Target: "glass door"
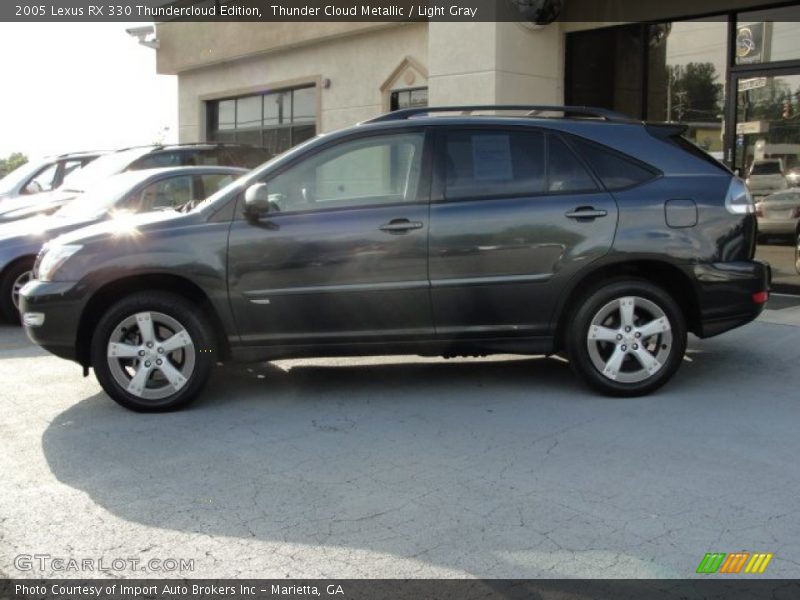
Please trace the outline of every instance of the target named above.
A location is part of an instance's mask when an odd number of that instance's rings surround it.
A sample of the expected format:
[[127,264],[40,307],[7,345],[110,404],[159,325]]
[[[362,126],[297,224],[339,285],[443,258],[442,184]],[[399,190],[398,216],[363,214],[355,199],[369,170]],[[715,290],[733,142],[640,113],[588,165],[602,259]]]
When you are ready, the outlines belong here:
[[734,76],[736,107],[736,119],[734,135],[734,166],[747,181],[755,197],[763,197],[795,185],[800,185],[800,72],[777,72],[764,70]]

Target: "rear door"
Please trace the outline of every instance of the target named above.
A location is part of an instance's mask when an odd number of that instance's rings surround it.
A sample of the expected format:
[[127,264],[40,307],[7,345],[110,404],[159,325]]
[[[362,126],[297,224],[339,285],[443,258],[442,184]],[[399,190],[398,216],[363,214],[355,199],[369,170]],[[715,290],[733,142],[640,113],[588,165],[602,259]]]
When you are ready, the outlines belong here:
[[559,135],[530,127],[488,128],[445,128],[437,135],[437,164],[430,219],[430,272],[432,304],[437,334],[453,337],[536,336],[549,335],[549,320],[562,286],[579,268],[608,252],[613,242],[617,219],[617,205],[582,161]]

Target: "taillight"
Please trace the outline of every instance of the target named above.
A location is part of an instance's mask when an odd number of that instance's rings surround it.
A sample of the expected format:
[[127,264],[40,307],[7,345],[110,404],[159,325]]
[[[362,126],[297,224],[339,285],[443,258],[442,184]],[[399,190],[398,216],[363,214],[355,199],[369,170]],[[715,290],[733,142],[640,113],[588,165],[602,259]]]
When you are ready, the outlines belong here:
[[743,181],[737,177],[733,177],[731,181],[725,201],[726,210],[733,214],[753,214],[755,210],[752,196],[749,190]]
[[752,299],[754,304],[763,304],[767,302],[769,298],[769,291],[761,291],[752,294]]

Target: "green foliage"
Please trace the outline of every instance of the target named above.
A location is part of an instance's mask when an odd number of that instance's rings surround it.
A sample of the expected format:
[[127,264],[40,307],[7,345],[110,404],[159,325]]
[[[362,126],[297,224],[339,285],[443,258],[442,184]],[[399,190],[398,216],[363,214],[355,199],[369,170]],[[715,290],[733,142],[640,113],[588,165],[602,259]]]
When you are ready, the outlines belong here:
[[723,84],[717,82],[718,76],[715,65],[711,62],[697,63],[692,62],[685,65],[678,65],[668,66],[669,87],[671,96],[672,119],[682,121],[703,121],[707,122],[718,121],[718,115],[722,112]]
[[14,170],[28,161],[28,157],[19,152],[14,152],[6,158],[0,160],[0,177],[4,177],[8,173]]

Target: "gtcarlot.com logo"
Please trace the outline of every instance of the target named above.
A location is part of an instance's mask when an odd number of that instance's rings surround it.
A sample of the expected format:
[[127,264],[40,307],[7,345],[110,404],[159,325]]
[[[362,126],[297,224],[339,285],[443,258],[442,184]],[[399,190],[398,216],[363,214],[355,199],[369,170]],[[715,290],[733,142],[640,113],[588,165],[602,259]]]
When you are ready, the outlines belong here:
[[137,558],[90,558],[60,557],[47,554],[21,554],[14,557],[14,567],[20,571],[61,572],[110,572],[132,571],[139,572],[186,572],[195,570],[194,559],[172,558],[151,558],[145,561]]
[[759,553],[740,552],[731,554],[721,553],[706,553],[704,557],[698,566],[696,572],[704,574],[712,574],[716,573],[725,574],[762,574],[773,557],[773,553]]

